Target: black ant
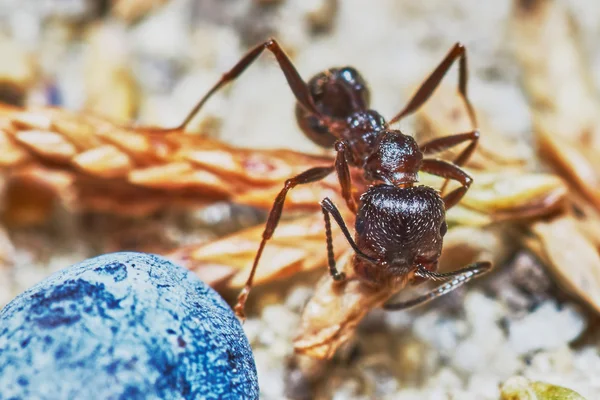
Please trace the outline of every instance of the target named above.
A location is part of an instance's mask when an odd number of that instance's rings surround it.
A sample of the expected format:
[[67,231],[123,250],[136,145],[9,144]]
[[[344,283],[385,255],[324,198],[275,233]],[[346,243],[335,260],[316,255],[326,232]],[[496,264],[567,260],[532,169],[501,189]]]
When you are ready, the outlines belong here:
[[[342,195],[350,210],[356,214],[355,240],[350,234],[339,211],[329,198],[322,199],[321,205],[325,220],[329,268],[332,278],[337,281],[345,280],[345,274],[337,270],[333,253],[330,215],[336,221],[355,253],[353,267],[358,278],[372,287],[381,287],[403,281],[415,284],[427,280],[453,280],[428,293],[409,301],[384,305],[385,309],[396,310],[409,308],[426,302],[452,290],[473,278],[490,270],[491,262],[478,262],[459,270],[444,274],[436,272],[446,230],[445,212],[459,202],[471,185],[473,179],[460,168],[474,152],[479,138],[474,110],[467,97],[467,57],[465,47],[459,43],[455,44],[447,55],[420,87],[402,111],[388,122],[376,111],[369,109],[370,95],[366,82],[353,67],[332,68],[316,75],[308,83],[304,82],[288,57],[276,41],[271,39],[252,49],[208,91],[180,126],[173,129],[184,129],[210,96],[227,83],[235,79],[265,50],[271,51],[276,58],[297,101],[295,112],[298,124],[309,139],[322,147],[333,148],[337,152],[334,165],[312,168],[286,181],[284,187],[274,201],[250,275],[235,307],[238,316],[245,319],[244,308],[263,249],[275,231],[281,216],[287,193],[295,186],[320,181],[336,170],[338,176]],[[459,63],[458,90],[468,110],[474,130],[432,140],[419,146],[413,138],[388,127],[419,109],[435,90],[456,59]],[[372,184],[360,197],[358,207],[353,194],[349,165],[363,170],[365,179]],[[416,186],[419,170],[447,179],[440,192],[428,186]],[[436,153],[466,142],[470,142],[452,163],[423,156]],[[459,182],[461,186],[442,196],[449,179]]]

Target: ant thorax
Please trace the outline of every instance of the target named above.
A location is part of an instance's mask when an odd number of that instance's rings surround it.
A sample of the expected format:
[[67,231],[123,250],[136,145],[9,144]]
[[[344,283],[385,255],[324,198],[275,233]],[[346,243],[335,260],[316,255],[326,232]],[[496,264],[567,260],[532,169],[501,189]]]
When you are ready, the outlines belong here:
[[418,181],[418,172],[421,167],[423,159],[423,154],[415,140],[411,136],[405,135],[398,130],[385,130],[380,132],[375,142],[372,147],[373,149],[365,161],[363,168],[365,178],[370,181],[380,181],[390,185],[401,187],[410,186]]
[[364,254],[377,261],[376,263],[356,258],[355,267],[357,274],[367,281],[375,283],[389,277],[408,275],[416,265],[430,266],[436,263],[441,254],[444,235],[447,229],[444,203],[438,192],[434,189],[426,186],[413,186],[404,188],[381,184],[370,187],[362,196],[355,224],[355,241]]

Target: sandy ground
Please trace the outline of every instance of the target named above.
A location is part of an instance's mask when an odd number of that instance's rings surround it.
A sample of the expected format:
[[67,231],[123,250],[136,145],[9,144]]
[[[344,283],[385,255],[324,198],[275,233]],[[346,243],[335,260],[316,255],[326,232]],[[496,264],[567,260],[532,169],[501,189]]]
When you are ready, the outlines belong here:
[[[412,89],[436,66],[454,43],[461,41],[468,49],[470,74],[469,91],[472,102],[489,117],[494,129],[529,144],[531,124],[527,101],[519,85],[520,73],[507,46],[511,1],[488,2],[471,0],[377,1],[343,0],[331,18],[331,30],[311,35],[307,9],[326,1],[286,0],[263,9],[248,0],[227,2],[174,0],[132,27],[113,20],[107,42],[129,57],[129,64],[141,91],[138,121],[168,126],[179,122],[203,92],[254,43],[273,34],[291,54],[295,65],[305,79],[331,66],[352,65],[362,72],[372,89],[372,107],[390,118],[405,104]],[[364,323],[357,338],[358,350],[334,360],[320,382],[311,381],[293,366],[291,342],[303,303],[311,293],[310,287],[297,285],[282,304],[269,305],[247,321],[245,328],[254,347],[263,398],[404,399],[498,399],[498,385],[510,376],[521,375],[571,387],[589,399],[600,398],[599,336],[592,331],[597,322],[579,306],[559,296],[536,261],[523,252],[499,274],[428,308],[393,314],[373,312]],[[322,151],[305,138],[296,125],[293,110],[294,98],[272,56],[264,56],[235,83],[208,103],[203,120],[212,119],[216,134],[224,141],[248,148],[288,148],[317,153]],[[54,75],[66,108],[81,109],[85,98],[84,71],[87,43],[70,39],[71,21],[41,23],[45,13],[32,7],[36,0],[22,1],[16,9],[13,1],[0,1],[0,15],[4,28],[24,47],[40,55],[43,72]],[[93,254],[93,245],[74,228],[70,217],[61,214],[45,230],[9,232],[17,248],[17,267],[10,275],[12,292],[24,289],[50,272]],[[600,67],[600,3],[590,0],[567,2],[583,35],[582,44],[591,63]],[[52,2],[47,14],[58,13],[60,0]],[[600,68],[593,68],[596,87],[600,89]],[[78,4],[85,10],[86,1],[71,1],[75,16]],[[408,133],[412,128],[410,119],[399,126]],[[457,76],[453,70],[445,80],[453,85]],[[41,102],[39,92],[34,90],[30,102]],[[177,221],[161,220],[177,232]],[[531,279],[543,284],[531,290]],[[201,227],[192,234],[202,237]]]

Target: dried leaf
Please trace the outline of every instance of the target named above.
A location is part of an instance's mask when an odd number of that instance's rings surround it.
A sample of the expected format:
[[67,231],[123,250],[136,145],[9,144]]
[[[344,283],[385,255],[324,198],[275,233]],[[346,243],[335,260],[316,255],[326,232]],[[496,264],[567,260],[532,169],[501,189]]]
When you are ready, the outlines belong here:
[[450,228],[444,238],[444,244],[441,256],[439,262],[439,267],[441,272],[456,270],[477,261],[486,260],[492,262],[493,265],[504,265],[514,253],[518,246],[520,238],[512,232],[506,225],[483,228],[470,226],[457,226]]
[[506,219],[517,219],[545,215],[557,208],[566,197],[567,193],[567,188],[562,179],[554,175],[546,174],[533,174],[510,172],[498,173],[470,172],[473,177],[475,183],[465,196],[461,202],[466,207],[492,215],[495,220]]
[[501,387],[501,399],[504,400],[586,400],[581,395],[570,389],[538,381],[531,381],[523,377],[517,376],[508,379]]
[[127,154],[122,152],[114,146],[110,145],[103,145],[79,154],[73,158],[74,164],[83,171],[95,175],[107,178],[112,178],[121,176],[127,171],[132,169],[132,160]]
[[523,72],[523,84],[531,100],[534,126],[539,145],[539,155],[569,183],[568,210],[560,216],[548,222],[539,222],[530,227],[537,237],[529,238],[524,242],[553,272],[559,285],[595,310],[600,312],[600,231],[598,227],[600,206],[600,164],[597,153],[600,143],[600,120],[597,112],[599,105],[592,83],[591,72],[578,41],[578,32],[564,4],[554,1],[538,1],[528,3],[516,2],[511,29],[515,57]]
[[538,1],[525,6],[525,2],[516,2],[511,31],[515,57],[523,72],[523,84],[531,100],[535,132],[539,142],[539,155],[551,164],[571,185],[600,210],[600,163],[597,156],[597,150],[600,145],[600,119],[597,111],[600,105],[593,89],[593,79],[578,41],[578,33],[564,4],[556,1]]
[[569,200],[571,207],[571,214],[577,221],[577,226],[582,233],[586,236],[589,241],[595,245],[600,253],[600,212],[592,205],[585,200],[573,194],[569,195]]
[[[322,213],[316,213],[308,216],[280,222],[272,239],[268,241],[255,276],[255,284],[258,285],[287,277],[300,272],[324,267],[327,263],[325,230]],[[225,237],[205,244],[180,248],[166,256],[194,271],[211,285],[219,286],[225,283],[228,288],[241,289],[248,277],[262,237],[264,224],[246,229]],[[336,257],[349,247],[342,234],[336,229],[332,238]],[[348,224],[353,225],[353,217],[347,212],[344,216]]]
[[541,157],[547,161],[564,176],[571,185],[600,210],[600,164],[597,155],[589,154],[583,146],[572,140],[561,137],[555,134],[554,129],[550,128],[548,118],[538,120],[537,128]]
[[6,190],[8,195],[4,200],[2,215],[2,219],[5,224],[12,228],[39,225],[43,224],[49,217],[54,210],[54,206],[57,199],[56,193],[49,187],[34,179],[21,179],[17,180],[8,180]]
[[65,162],[76,155],[76,148],[71,143],[67,141],[59,133],[33,130],[23,130],[14,135],[14,139],[20,144],[26,147],[36,155],[42,157],[55,160],[60,163]]
[[598,122],[597,117],[598,101],[594,92],[594,87],[590,69],[585,60],[572,16],[567,12],[566,5],[558,1],[535,1],[533,2],[515,2],[511,24],[511,32],[513,52],[523,74],[523,84],[532,105],[534,113],[543,118],[549,115],[552,119],[552,135],[570,139],[579,140],[593,131]]
[[564,215],[547,222],[537,222],[532,225],[531,229],[541,242],[541,249],[543,253],[551,272],[555,276],[557,284],[567,291],[583,301],[596,311],[600,313],[600,255],[597,249],[578,228],[577,220],[568,215]]
[[[564,203],[568,190],[562,179],[555,175],[538,173],[527,173],[522,171],[494,172],[468,171],[473,178],[473,184],[457,207],[449,210],[447,218],[449,223],[455,223],[463,225],[483,226],[493,222],[509,220],[517,220],[547,215],[561,207]],[[422,174],[422,182],[428,186],[439,187],[439,178],[426,174]]]
[[484,227],[493,223],[494,221],[491,215],[487,215],[481,212],[470,209],[458,204],[447,212],[446,217],[446,221],[449,226],[462,225],[477,227]]
[[400,282],[397,286],[376,290],[368,286],[356,279],[352,279],[353,275],[351,268],[352,251],[348,251],[343,255],[338,264],[338,268],[347,273],[349,279],[340,283],[334,281],[329,275],[325,275],[318,283],[314,294],[304,309],[298,335],[294,341],[295,352],[319,359],[330,359],[338,348],[347,341],[354,333],[356,326],[369,311],[376,307],[380,306],[404,285]]

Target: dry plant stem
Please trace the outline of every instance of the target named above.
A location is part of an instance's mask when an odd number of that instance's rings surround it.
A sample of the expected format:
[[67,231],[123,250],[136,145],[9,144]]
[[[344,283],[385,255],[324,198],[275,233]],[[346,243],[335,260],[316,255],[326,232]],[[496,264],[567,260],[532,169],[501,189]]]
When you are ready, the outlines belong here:
[[[70,180],[70,191],[74,204],[80,208],[115,213],[143,215],[169,205],[197,205],[220,200],[228,200],[264,208],[270,207],[271,195],[279,190],[285,179],[311,167],[331,164],[333,158],[312,156],[287,150],[267,151],[238,149],[205,137],[175,131],[167,133],[119,127],[106,120],[87,114],[77,114],[54,108],[22,109],[1,105],[0,113],[0,166],[13,175],[22,175],[35,166],[37,179],[49,185],[54,184],[52,173],[60,172]],[[318,209],[318,200],[337,191],[336,176],[331,176],[321,182],[291,192],[286,205],[290,209]],[[66,196],[63,185],[59,194]],[[42,173],[48,171],[48,180]]]
[[556,121],[555,134],[563,137],[579,139],[597,123],[597,112],[598,102],[593,90],[593,80],[578,40],[579,35],[571,17],[563,3],[555,0],[531,1],[515,0],[511,28],[513,50],[516,60],[521,67],[523,75],[523,84],[535,111],[561,117]]
[[536,1],[525,7],[525,2],[515,2],[512,32],[514,36],[514,54],[523,71],[523,83],[533,105],[533,118],[540,156],[552,166],[571,185],[571,192],[568,196],[568,207],[562,214],[547,222],[537,222],[530,227],[534,235],[525,241],[526,245],[546,264],[555,277],[557,284],[596,311],[600,312],[600,250],[597,225],[600,208],[600,162],[596,153],[600,143],[600,122],[597,111],[599,104],[592,87],[591,75],[577,41],[577,33],[565,6],[557,1]]
[[577,41],[578,34],[564,5],[557,1],[538,1],[525,7],[525,2],[516,1],[512,26],[513,44],[516,61],[521,65],[523,73],[523,84],[533,105],[533,119],[541,157],[547,161],[562,175],[587,199],[600,210],[600,161],[595,153],[600,145],[600,122],[597,111],[600,105],[593,90],[593,86],[590,72]]
[[577,221],[569,215],[564,215],[547,222],[538,222],[532,226],[532,230],[539,240],[539,244],[533,243],[532,250],[539,255],[541,259],[545,261],[551,272],[556,278],[557,284],[577,298],[582,300],[594,310],[600,313],[600,255],[596,246],[588,240],[578,227]]
[[593,244],[600,253],[600,212],[595,207],[579,196],[575,194],[571,194],[568,199],[573,210],[572,215],[577,221],[577,227],[587,238],[589,242]]
[[594,159],[592,152],[585,148],[583,143],[578,144],[577,142],[555,135],[555,131],[549,124],[549,120],[542,117],[540,117],[537,123],[540,153],[544,159],[548,162],[562,175],[563,175],[573,188],[573,190],[579,192],[600,211],[600,163]]
[[369,311],[384,304],[393,294],[404,286],[405,282],[400,282],[396,285],[377,290],[369,287],[355,278],[351,268],[350,260],[353,255],[351,251],[345,253],[339,261],[340,269],[347,274],[347,280],[340,282],[336,282],[328,275],[324,276],[318,284],[315,293],[303,312],[299,334],[294,341],[295,352],[319,359],[330,359],[341,345],[348,341],[354,333],[356,326]]

